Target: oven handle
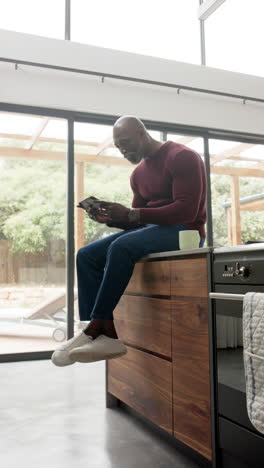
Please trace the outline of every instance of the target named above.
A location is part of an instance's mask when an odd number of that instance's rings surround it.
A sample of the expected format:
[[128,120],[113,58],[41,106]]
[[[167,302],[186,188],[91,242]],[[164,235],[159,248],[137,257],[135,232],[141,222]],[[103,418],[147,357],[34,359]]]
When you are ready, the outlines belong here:
[[209,295],[210,299],[219,299],[230,300],[234,300],[243,301],[244,297],[244,294],[236,294],[220,293],[210,292]]

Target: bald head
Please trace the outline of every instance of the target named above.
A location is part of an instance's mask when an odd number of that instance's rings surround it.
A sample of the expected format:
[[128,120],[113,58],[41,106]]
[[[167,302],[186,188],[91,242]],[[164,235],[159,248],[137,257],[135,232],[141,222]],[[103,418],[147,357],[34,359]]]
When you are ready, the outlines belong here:
[[127,115],[119,118],[115,123],[113,129],[113,137],[115,145],[121,152],[124,156],[127,159],[133,164],[137,164],[144,156],[146,150],[146,146],[148,145],[151,138],[141,120],[133,116]]
[[139,130],[147,132],[147,131],[142,121],[136,117],[128,115],[127,115],[120,117],[115,123],[113,128],[114,132],[117,129]]

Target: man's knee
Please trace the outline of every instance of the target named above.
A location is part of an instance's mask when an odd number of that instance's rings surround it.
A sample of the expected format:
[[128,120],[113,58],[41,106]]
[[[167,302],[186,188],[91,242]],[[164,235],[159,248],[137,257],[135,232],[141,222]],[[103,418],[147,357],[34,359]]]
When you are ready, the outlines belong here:
[[116,239],[114,242],[113,241],[109,247],[108,251],[108,255],[116,255],[124,253],[128,256],[129,256],[131,260],[136,261],[138,256],[138,246],[133,243],[130,242],[124,237]]
[[81,261],[84,259],[88,260],[89,258],[94,256],[92,252],[94,250],[91,248],[92,244],[93,243],[86,245],[82,247],[77,251],[77,255],[76,256],[77,262]]
[[107,250],[105,253],[105,249],[101,246],[93,242],[80,248],[77,253],[76,258],[77,267],[83,265],[86,267],[89,267],[99,269],[103,269],[105,265]]

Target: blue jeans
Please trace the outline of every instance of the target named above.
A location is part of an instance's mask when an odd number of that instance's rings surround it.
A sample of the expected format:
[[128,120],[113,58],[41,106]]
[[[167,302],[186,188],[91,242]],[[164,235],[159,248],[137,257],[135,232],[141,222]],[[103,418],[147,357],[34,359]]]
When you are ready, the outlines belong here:
[[[132,229],[115,233],[104,238],[93,242],[79,249],[77,255],[77,268],[78,290],[79,312],[81,321],[97,319],[113,320],[113,312],[121,297],[132,275],[135,263],[147,254],[158,252],[170,251],[179,249],[179,231],[189,229],[182,225],[161,226],[152,224],[145,227]],[[201,237],[200,247],[202,247],[205,239]]]

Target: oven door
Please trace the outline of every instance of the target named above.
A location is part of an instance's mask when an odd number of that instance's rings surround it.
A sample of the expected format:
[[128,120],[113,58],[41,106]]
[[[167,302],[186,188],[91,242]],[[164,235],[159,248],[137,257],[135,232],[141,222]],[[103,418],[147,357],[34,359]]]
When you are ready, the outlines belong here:
[[[251,431],[260,434],[251,423],[248,417],[246,403],[246,389],[243,356],[242,310],[242,301],[238,301],[222,299],[215,300],[217,348],[216,352],[217,358],[217,382],[218,404],[218,414],[223,417],[250,430]],[[244,285],[233,285],[215,284],[215,292],[234,294],[244,294],[247,292],[264,292],[264,286]]]

